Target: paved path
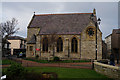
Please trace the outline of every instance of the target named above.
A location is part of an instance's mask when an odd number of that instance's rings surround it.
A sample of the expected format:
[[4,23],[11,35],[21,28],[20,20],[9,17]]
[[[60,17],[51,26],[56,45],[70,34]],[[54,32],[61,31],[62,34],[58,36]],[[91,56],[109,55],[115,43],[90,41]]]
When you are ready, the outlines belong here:
[[26,60],[22,60],[22,66],[27,67],[59,67],[72,68],[80,68],[91,69],[92,67],[92,63],[91,62],[79,63],[40,63]]
[[[87,62],[75,63],[40,63],[32,61],[20,59],[16,59],[14,60],[20,63],[22,63],[22,66],[27,67],[59,67],[72,68],[79,68],[92,69],[92,63],[91,62]],[[2,65],[3,68],[11,66],[9,65]]]
[[[22,66],[27,67],[59,67],[72,68],[79,68],[92,69],[92,63],[91,62],[87,62],[75,63],[40,63],[32,61],[24,60],[22,60]],[[11,65],[0,65],[0,67],[6,68],[4,67],[8,67]],[[120,64],[116,64],[116,66],[120,67]],[[20,59],[20,61],[21,61],[21,60]]]
[[6,68],[11,66],[9,65],[0,65],[0,69],[2,66],[2,68]]

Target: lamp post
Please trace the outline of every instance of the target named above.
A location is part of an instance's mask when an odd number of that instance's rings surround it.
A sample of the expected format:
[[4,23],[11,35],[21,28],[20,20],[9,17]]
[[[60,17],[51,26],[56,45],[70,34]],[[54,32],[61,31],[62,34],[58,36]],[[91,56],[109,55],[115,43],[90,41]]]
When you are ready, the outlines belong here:
[[95,60],[97,60],[97,33],[98,25],[100,25],[100,23],[101,19],[99,17],[96,22],[95,20],[94,22],[95,17],[93,13],[92,14],[90,18],[95,25],[96,29],[96,53]]

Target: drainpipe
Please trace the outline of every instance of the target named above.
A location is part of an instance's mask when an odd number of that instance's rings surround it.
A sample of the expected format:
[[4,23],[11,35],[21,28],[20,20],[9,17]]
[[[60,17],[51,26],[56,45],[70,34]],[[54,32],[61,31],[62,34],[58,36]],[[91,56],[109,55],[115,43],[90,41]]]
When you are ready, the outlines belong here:
[[[36,56],[36,43],[35,44],[35,58]],[[34,35],[35,39],[36,42],[36,37],[38,35]]]
[[40,60],[41,58],[41,34],[40,36]]
[[79,40],[80,46],[80,60],[81,58],[81,33],[80,36],[80,42]]
[[69,48],[69,38],[68,41],[68,59],[70,57]]

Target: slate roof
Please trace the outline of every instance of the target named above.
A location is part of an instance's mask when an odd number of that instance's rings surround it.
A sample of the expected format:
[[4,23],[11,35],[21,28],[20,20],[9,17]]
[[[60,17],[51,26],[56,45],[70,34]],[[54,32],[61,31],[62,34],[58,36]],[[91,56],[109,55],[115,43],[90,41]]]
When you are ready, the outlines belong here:
[[113,34],[109,34],[109,35],[105,37],[105,39],[111,36]]
[[113,29],[113,33],[120,34],[120,29]]
[[[46,14],[34,15],[28,27],[29,28],[38,27],[42,28],[41,29],[39,34],[49,34],[53,33],[58,34],[80,34],[89,23],[90,21],[90,17],[92,13],[67,13],[69,14],[63,13],[65,14]],[[94,20],[96,20],[96,17],[94,17]]]
[[26,40],[22,37],[18,36],[10,36],[9,35],[8,40]]

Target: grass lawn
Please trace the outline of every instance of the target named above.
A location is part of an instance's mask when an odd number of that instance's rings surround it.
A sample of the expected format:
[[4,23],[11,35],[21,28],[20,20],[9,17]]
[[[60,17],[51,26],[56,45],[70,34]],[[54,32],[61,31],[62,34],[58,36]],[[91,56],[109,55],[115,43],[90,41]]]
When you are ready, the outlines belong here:
[[94,70],[86,69],[80,69],[66,68],[52,67],[26,67],[27,70],[37,72],[37,73],[42,72],[54,72],[58,74],[58,78],[87,78],[96,79],[94,80],[101,78],[106,80],[107,78],[107,80],[109,79],[105,76],[95,72]]
[[8,59],[4,59],[3,61],[2,59],[2,65],[7,65],[16,63],[16,62]]
[[44,60],[34,59],[36,58],[33,59],[27,58],[25,60],[33,61],[41,63],[73,63],[86,62],[92,62],[89,60],[66,60],[54,61],[50,60],[52,61]]

